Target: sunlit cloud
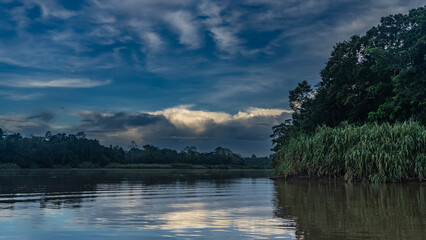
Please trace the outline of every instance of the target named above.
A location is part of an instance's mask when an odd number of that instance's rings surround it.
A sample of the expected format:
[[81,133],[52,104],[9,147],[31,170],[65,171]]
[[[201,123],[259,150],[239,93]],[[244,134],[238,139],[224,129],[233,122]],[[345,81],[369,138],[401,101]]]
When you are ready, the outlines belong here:
[[249,109],[245,112],[241,112],[241,111],[237,114],[233,116],[234,119],[251,118],[259,116],[267,117],[270,116],[279,116],[284,113],[291,114],[294,112],[292,110],[280,109],[269,109],[255,108],[251,107],[253,108],[247,108]]
[[272,109],[250,108],[246,111],[239,111],[236,115],[232,115],[224,112],[216,112],[197,110],[192,110],[186,106],[177,106],[179,107],[169,108],[164,110],[148,113],[154,115],[159,115],[163,116],[171,122],[175,126],[178,128],[186,128],[194,131],[197,133],[201,133],[205,131],[211,124],[226,124],[231,122],[245,119],[245,120],[256,117],[278,117],[284,113],[291,113],[291,111],[283,109]]
[[170,108],[160,111],[152,112],[149,114],[156,115],[162,115],[167,119],[175,126],[179,128],[188,128],[193,130],[196,132],[201,132],[205,130],[206,124],[210,122],[219,124],[228,121],[232,118],[231,115],[223,112],[212,112],[195,110],[191,110],[184,106],[179,107]]

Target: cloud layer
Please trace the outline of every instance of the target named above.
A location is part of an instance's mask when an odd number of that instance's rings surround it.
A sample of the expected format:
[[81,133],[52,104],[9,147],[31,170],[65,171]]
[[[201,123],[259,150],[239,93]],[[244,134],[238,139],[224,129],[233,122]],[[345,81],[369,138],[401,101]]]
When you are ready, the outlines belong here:
[[13,80],[5,80],[0,83],[0,85],[9,87],[22,88],[88,88],[101,86],[110,84],[111,82],[110,80],[102,81],[96,81],[88,79],[66,79],[44,80],[46,81],[41,80],[19,79]]
[[[271,127],[289,117],[290,111],[282,109],[269,109],[251,108],[246,111],[241,111],[233,115],[222,112],[216,112],[197,110],[193,110],[188,106],[179,106],[149,113],[130,113],[124,112],[108,113],[85,111],[80,111],[76,113],[80,118],[80,124],[72,126],[60,127],[54,125],[55,113],[47,111],[42,111],[28,116],[0,117],[0,124],[6,131],[41,134],[45,133],[40,131],[50,131],[54,132],[63,131],[71,132],[84,131],[91,137],[98,138],[104,145],[117,144],[125,147],[133,141],[140,145],[153,144],[161,147],[180,148],[193,145],[198,147],[202,150],[208,151],[217,146],[225,146],[247,155],[254,154],[266,155],[269,151],[263,147],[269,145],[269,136],[271,132]],[[252,146],[261,146],[264,148],[256,148]]]

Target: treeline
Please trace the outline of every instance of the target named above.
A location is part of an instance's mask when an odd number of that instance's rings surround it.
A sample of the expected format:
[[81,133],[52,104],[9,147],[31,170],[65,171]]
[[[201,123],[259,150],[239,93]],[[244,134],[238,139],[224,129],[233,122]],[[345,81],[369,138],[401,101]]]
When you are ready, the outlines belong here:
[[76,134],[66,134],[64,133],[52,134],[48,131],[45,136],[38,136],[24,137],[19,133],[7,134],[0,128],[0,168],[14,168],[18,167],[25,168],[90,168],[112,166],[123,166],[123,164],[187,164],[210,165],[257,166],[267,166],[270,162],[269,158],[258,158],[254,156],[251,158],[244,158],[228,149],[221,147],[217,147],[213,152],[203,153],[198,152],[195,147],[187,147],[181,151],[166,149],[161,149],[151,145],[146,145],[141,149],[134,145],[127,151],[118,146],[111,146],[107,147],[100,144],[98,140],[88,139],[84,133],[80,132]]
[[[292,118],[279,125],[273,127],[273,139],[275,155],[274,164],[277,169],[288,161],[301,159],[301,156],[291,160],[287,157],[289,151],[293,151],[290,141],[302,135],[313,136],[317,133],[318,127],[325,126],[333,128],[338,127],[343,124],[350,124],[354,127],[369,126],[370,123],[388,123],[392,124],[405,122],[409,120],[415,121],[421,126],[425,126],[426,120],[426,7],[409,10],[407,15],[399,14],[383,17],[379,25],[372,28],[363,36],[353,36],[349,40],[336,44],[325,67],[320,74],[321,80],[314,88],[306,81],[299,83],[297,87],[289,92],[289,100],[290,106],[293,111]],[[322,152],[322,164],[328,156],[326,152]],[[345,171],[351,171],[347,166],[343,166]],[[425,162],[419,162],[421,166],[425,167]],[[363,131],[368,135],[376,133]],[[364,161],[374,161],[371,157]],[[403,159],[409,161],[417,161],[414,159]],[[321,167],[320,165],[312,164],[314,166]],[[364,175],[369,171],[363,171]],[[309,172],[309,168],[304,171]]]

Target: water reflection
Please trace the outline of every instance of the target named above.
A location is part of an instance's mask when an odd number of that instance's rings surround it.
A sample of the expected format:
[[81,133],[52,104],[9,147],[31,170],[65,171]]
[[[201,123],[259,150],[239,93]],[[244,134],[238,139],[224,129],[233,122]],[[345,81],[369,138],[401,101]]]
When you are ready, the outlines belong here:
[[307,181],[275,182],[276,200],[275,205],[276,209],[275,214],[281,218],[294,220],[296,224],[296,234],[298,239],[423,239],[426,235],[426,186],[422,184],[394,184],[382,185],[330,183]]
[[331,239],[422,239],[426,234],[426,201],[424,184],[386,185],[373,185],[309,182],[274,182],[266,178],[269,172],[240,170],[232,171],[192,170],[128,170],[48,171],[44,170],[30,171],[0,171],[0,239],[123,239]]
[[264,171],[152,171],[29,171],[3,172],[0,178],[0,204],[2,208],[0,218],[4,223],[0,225],[0,231],[6,238],[31,236],[31,239],[73,239],[77,237],[90,238],[115,238],[138,239],[142,236],[151,239],[239,239],[270,239],[281,238],[294,239],[293,223],[286,224],[286,220],[274,217],[272,198],[274,189],[272,182],[266,178],[268,173]]
[[34,201],[40,203],[40,207],[60,208],[63,204],[66,207],[80,207],[79,203],[83,201],[91,201],[91,198],[102,197],[126,197],[141,185],[145,186],[144,191],[144,196],[156,195],[156,192],[149,192],[150,189],[155,189],[160,191],[165,191],[177,184],[183,184],[189,188],[203,182],[213,183],[216,189],[223,185],[226,186],[242,178],[263,178],[268,174],[264,171],[252,171],[230,170],[226,171],[208,170],[114,170],[32,170],[30,171],[24,170],[0,171],[0,208],[9,208],[13,207],[13,203]]

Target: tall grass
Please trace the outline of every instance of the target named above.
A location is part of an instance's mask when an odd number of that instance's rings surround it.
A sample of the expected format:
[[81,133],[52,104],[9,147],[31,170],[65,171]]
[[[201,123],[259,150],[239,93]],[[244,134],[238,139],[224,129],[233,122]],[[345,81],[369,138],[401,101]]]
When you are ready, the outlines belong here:
[[305,175],[316,177],[343,178],[347,181],[386,182],[398,182],[416,179],[420,181],[424,180],[426,176],[426,128],[417,122],[408,121],[403,123],[398,123],[391,125],[387,123],[381,124],[372,123],[359,126],[346,124],[333,128],[323,126],[318,128],[313,135],[302,134],[290,140],[282,149],[279,156],[279,163],[276,169],[276,174],[287,176],[296,175]]

